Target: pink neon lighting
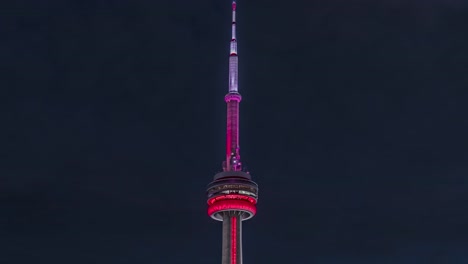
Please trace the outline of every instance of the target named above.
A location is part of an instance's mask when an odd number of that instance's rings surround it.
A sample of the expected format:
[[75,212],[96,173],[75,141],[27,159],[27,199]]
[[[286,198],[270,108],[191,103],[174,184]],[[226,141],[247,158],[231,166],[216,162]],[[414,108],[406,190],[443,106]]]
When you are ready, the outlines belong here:
[[238,211],[244,211],[248,212],[253,215],[255,215],[256,211],[256,206],[248,201],[242,200],[222,200],[216,202],[208,207],[208,215],[212,216],[214,214],[223,211],[227,211],[231,210]]
[[257,200],[251,197],[245,195],[235,194],[226,194],[228,195],[223,195],[214,197],[208,200],[208,205],[212,205],[217,202],[223,200],[242,200],[250,202],[250,203],[255,205],[257,202]]
[[241,96],[240,94],[235,94],[236,93],[232,94],[227,94],[225,97],[225,102],[235,101],[240,102],[242,97]]
[[240,160],[239,147],[239,103],[241,99],[240,95],[238,93],[238,61],[237,52],[236,29],[236,1],[232,0],[232,36],[230,45],[229,68],[229,92],[225,99],[227,104],[227,121],[226,154],[226,159],[224,169],[226,171],[240,171],[242,168]]
[[237,260],[237,236],[236,238],[237,232],[237,219],[236,217],[232,217],[231,222],[231,264],[236,264]]
[[241,170],[240,164],[239,145],[239,102],[235,100],[231,100],[227,102],[227,130],[226,155],[228,167],[228,170],[235,171]]

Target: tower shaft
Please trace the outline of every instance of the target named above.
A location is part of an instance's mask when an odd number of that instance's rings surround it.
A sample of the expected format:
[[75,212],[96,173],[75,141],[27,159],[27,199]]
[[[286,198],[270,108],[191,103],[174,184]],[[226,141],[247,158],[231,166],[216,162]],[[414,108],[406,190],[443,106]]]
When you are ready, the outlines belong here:
[[222,257],[222,264],[242,264],[242,219],[238,213],[234,212],[223,212],[223,226]]
[[239,142],[239,104],[241,100],[240,94],[236,93],[229,93],[225,96],[225,100],[227,104],[227,126],[226,133],[226,159],[224,168],[224,171],[239,171],[242,169],[240,160],[240,156],[239,149],[240,151]]
[[211,218],[223,222],[222,241],[222,264],[242,264],[242,222],[251,218],[256,214],[256,208],[258,193],[258,185],[251,178],[250,174],[242,170],[239,147],[239,105],[242,98],[238,91],[238,61],[236,31],[236,1],[232,0],[232,35],[230,43],[229,66],[229,87],[228,92],[225,96],[225,101],[227,105],[226,151],[225,161],[223,163],[223,171],[216,174],[213,181],[207,186],[208,206],[208,214]]

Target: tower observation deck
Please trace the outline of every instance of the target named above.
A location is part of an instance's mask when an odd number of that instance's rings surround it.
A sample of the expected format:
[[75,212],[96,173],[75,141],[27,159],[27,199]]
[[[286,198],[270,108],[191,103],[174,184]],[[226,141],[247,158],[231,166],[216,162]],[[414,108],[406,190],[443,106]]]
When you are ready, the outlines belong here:
[[223,171],[215,175],[213,181],[208,185],[207,190],[208,215],[214,219],[223,222],[222,235],[222,264],[242,264],[242,222],[251,218],[256,214],[256,207],[258,196],[258,186],[251,178],[250,174],[242,169],[239,150],[239,105],[242,98],[238,90],[238,62],[236,28],[236,16],[237,2],[232,0],[232,35],[230,43],[229,68],[229,88],[227,93],[224,98],[227,105],[226,157],[223,163]]

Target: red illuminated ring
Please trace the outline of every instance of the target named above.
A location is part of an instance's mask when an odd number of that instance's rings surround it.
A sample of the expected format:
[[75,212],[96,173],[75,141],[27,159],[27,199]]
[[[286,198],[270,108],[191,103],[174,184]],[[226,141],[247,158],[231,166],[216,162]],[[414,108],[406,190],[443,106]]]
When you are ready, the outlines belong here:
[[[225,95],[225,102],[235,101],[240,102],[242,98],[240,94],[236,93],[229,93]],[[237,57],[237,54],[233,54],[236,55]]]
[[248,201],[244,200],[235,200],[225,199],[227,200],[223,200],[217,201],[208,207],[208,215],[214,219],[217,220],[222,221],[222,218],[216,213],[227,211],[240,211],[244,212],[248,214],[243,220],[246,220],[252,218],[256,213],[256,206]]
[[257,200],[251,197],[246,195],[234,194],[228,194],[226,195],[222,195],[211,198],[207,201],[208,205],[211,205],[218,201],[223,200],[244,200],[249,202],[253,204],[257,204]]

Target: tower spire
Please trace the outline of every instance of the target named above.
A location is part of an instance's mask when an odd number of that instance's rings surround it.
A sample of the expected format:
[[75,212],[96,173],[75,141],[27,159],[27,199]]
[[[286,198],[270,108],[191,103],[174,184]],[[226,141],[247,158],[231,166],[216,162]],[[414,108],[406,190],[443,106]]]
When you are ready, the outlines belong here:
[[230,49],[230,54],[236,54],[237,56],[237,50],[236,31],[236,1],[233,1],[232,4],[232,33]]
[[238,91],[238,66],[237,49],[236,26],[236,1],[234,0],[232,3],[232,32],[230,44],[230,48],[229,69],[229,92],[232,93],[237,93]]
[[223,222],[222,235],[222,264],[242,264],[242,222],[251,218],[256,214],[256,207],[258,196],[258,185],[253,181],[249,173],[242,171],[239,150],[239,105],[242,98],[238,91],[238,61],[237,48],[236,25],[236,1],[232,0],[232,35],[230,43],[229,66],[229,87],[228,92],[225,96],[225,101],[227,105],[226,159],[223,163],[223,171],[216,174],[213,180],[207,187],[208,205],[208,214],[214,219]]
[[241,100],[241,96],[238,91],[238,58],[237,49],[236,26],[236,9],[237,5],[235,0],[232,0],[232,35],[230,43],[229,68],[229,85],[228,94],[224,97],[227,104],[227,127],[226,150],[226,159],[223,165],[223,171],[239,171],[242,169],[240,160],[239,145],[239,104]]

